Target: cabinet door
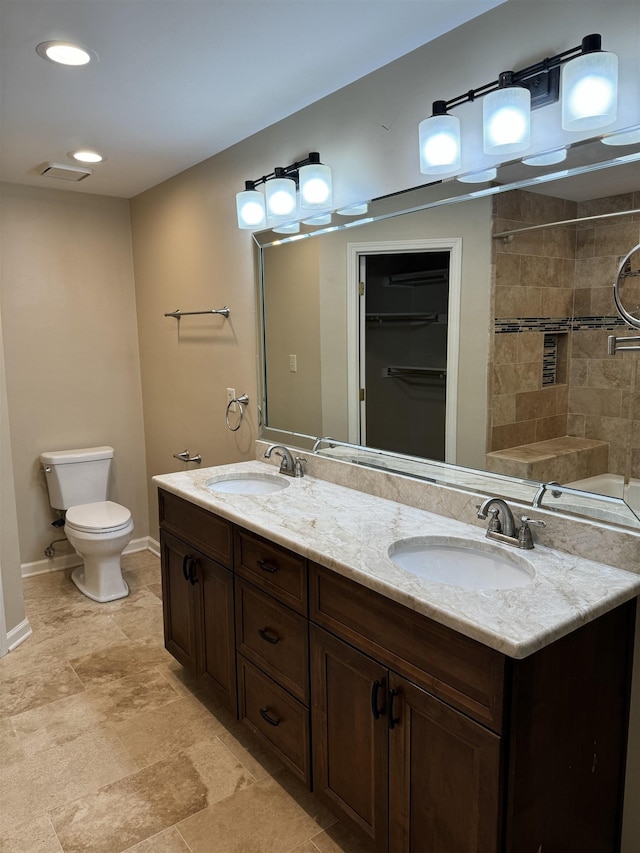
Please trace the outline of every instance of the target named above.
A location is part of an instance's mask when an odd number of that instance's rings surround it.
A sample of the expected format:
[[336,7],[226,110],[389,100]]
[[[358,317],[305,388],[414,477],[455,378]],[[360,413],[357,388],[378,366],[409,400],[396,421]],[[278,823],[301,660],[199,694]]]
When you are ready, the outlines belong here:
[[384,712],[388,672],[376,662],[316,626],[310,625],[311,655],[313,760],[314,791],[320,798],[374,841],[376,850],[384,851],[387,847],[388,805],[388,765],[387,720]]
[[237,714],[235,645],[233,576],[231,572],[198,552],[194,552],[196,589],[200,588],[195,599],[199,603],[201,634],[203,639],[201,656],[203,676],[233,714]]
[[161,530],[160,535],[165,647],[181,664],[196,673],[199,666],[198,653],[199,626],[194,604],[194,586],[189,581],[189,562],[193,556],[193,552],[185,542]]
[[390,853],[497,853],[499,846],[500,737],[424,691],[392,673],[390,677],[390,698],[389,763]]

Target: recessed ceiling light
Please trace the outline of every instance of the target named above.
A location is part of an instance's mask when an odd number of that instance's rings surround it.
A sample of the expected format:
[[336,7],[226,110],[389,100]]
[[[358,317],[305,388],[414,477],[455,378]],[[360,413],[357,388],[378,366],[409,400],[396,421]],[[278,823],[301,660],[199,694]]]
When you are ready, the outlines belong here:
[[52,62],[69,66],[80,66],[85,65],[98,58],[95,52],[75,44],[69,42],[59,41],[48,41],[39,44],[36,48],[36,51],[40,57]]
[[98,163],[104,161],[105,158],[99,153],[93,150],[84,149],[73,152],[69,152],[68,156],[77,161],[85,163]]

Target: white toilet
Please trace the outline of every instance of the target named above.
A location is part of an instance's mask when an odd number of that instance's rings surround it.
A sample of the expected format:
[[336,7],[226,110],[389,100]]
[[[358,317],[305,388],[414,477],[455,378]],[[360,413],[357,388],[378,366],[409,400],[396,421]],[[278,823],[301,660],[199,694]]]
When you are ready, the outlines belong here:
[[68,540],[85,563],[73,571],[72,580],[83,594],[97,602],[108,602],[127,596],[129,591],[121,570],[121,554],[130,540],[134,528],[130,510],[107,499],[110,467],[114,454],[112,446],[90,448],[42,453],[40,457],[45,472],[51,507],[66,511],[64,531]]

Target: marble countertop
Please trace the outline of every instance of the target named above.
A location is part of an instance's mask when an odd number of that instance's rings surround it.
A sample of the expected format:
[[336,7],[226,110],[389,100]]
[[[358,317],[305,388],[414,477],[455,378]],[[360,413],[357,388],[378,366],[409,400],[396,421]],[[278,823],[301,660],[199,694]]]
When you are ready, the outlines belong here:
[[503,590],[468,589],[423,579],[396,566],[387,554],[390,546],[398,540],[432,535],[462,537],[469,542],[487,543],[482,528],[308,476],[300,479],[281,477],[288,485],[283,490],[267,495],[225,494],[211,491],[206,484],[215,477],[249,474],[280,476],[274,466],[259,460],[156,476],[152,481],[158,486],[319,563],[504,654],[520,660],[640,593],[639,575],[538,545],[533,550],[521,551],[508,545],[497,546],[527,559],[536,573],[531,585]]

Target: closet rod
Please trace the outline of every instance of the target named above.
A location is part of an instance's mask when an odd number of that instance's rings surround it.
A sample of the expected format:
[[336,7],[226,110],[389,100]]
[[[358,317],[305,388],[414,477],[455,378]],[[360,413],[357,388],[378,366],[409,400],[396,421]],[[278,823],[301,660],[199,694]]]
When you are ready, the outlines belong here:
[[548,228],[598,220],[606,218],[632,215],[640,213],[640,208],[635,209],[609,213],[578,218],[569,220],[557,221],[545,224],[529,226],[523,228],[510,230],[498,233],[492,236],[495,239],[501,238],[506,241],[511,235]]
[[164,314],[165,317],[171,317],[179,319],[183,316],[210,314],[219,314],[229,318],[230,313],[230,309],[226,306],[221,309],[213,309],[202,311],[193,311],[187,312],[177,309],[173,312],[169,312]]

